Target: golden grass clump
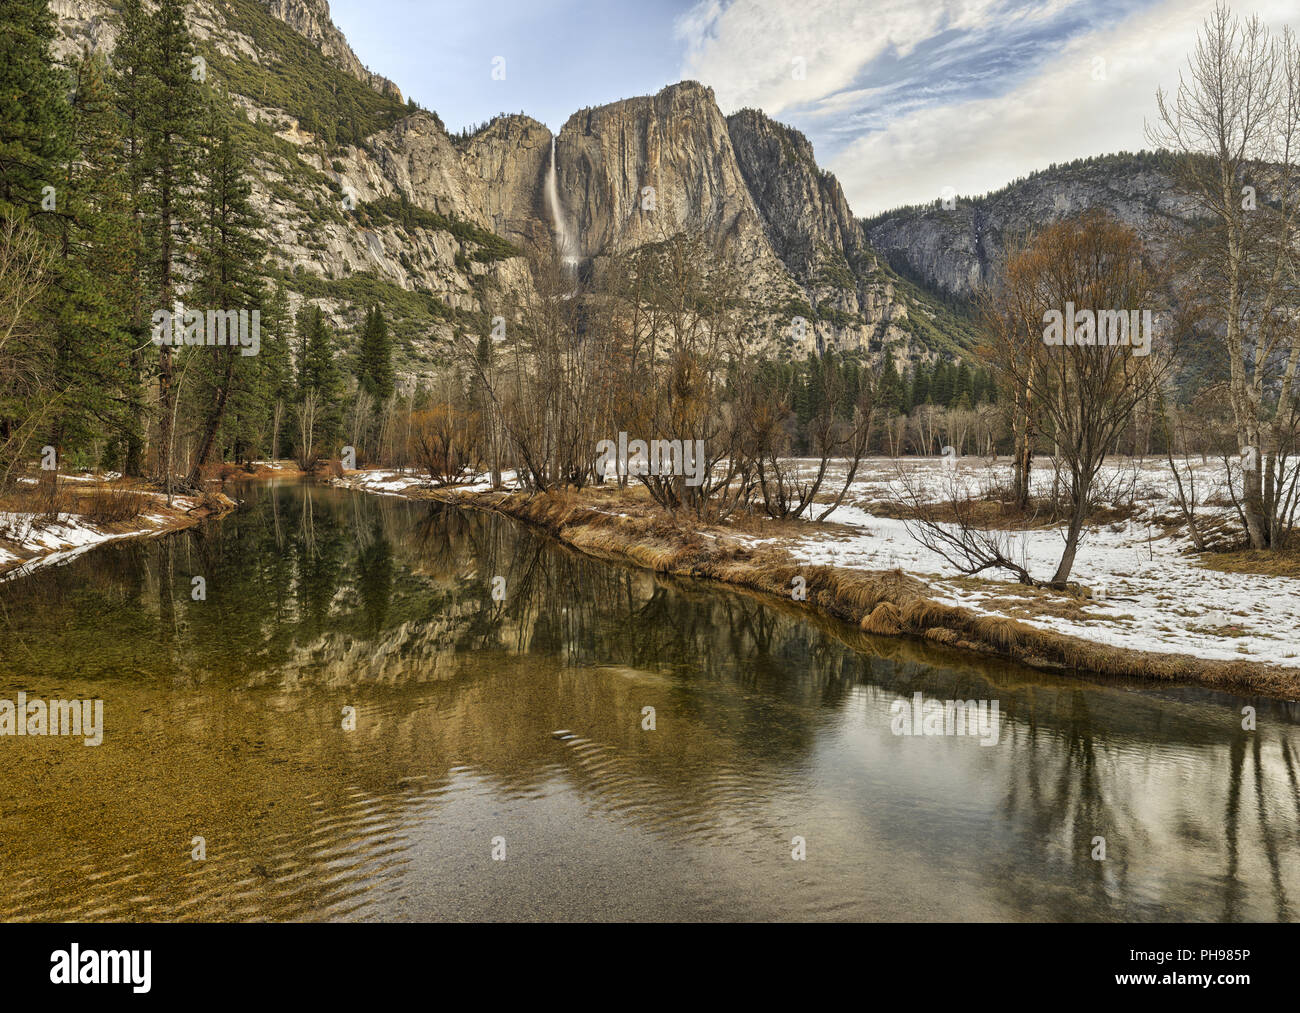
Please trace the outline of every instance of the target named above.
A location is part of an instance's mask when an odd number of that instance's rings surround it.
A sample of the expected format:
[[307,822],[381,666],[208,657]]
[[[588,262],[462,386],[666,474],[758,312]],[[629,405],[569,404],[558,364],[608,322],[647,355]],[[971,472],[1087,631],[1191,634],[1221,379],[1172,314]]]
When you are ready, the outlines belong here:
[[1039,631],[1010,619],[1000,616],[981,616],[970,622],[970,631],[979,641],[997,648],[1001,652],[1009,653],[1015,650],[1021,650]]
[[860,624],[860,630],[869,633],[893,636],[901,634],[903,630],[900,613],[896,605],[887,601],[881,601],[872,612],[864,617]]
[[954,627],[960,629],[968,625],[967,619],[970,613],[965,610],[935,602],[929,599],[919,598],[908,604],[902,611],[902,618],[906,627],[919,632],[932,627]]

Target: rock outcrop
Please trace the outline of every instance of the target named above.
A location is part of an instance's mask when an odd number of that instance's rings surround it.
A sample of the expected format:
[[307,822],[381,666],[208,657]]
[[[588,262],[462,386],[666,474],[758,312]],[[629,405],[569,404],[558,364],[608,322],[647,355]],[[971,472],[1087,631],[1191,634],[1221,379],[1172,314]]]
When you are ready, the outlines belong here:
[[1004,262],[1007,241],[1051,222],[1099,208],[1136,231],[1148,244],[1158,248],[1165,240],[1166,226],[1188,213],[1186,203],[1178,197],[1163,163],[1169,156],[1121,154],[1088,159],[1036,173],[993,194],[972,200],[955,199],[948,208],[939,203],[921,208],[908,208],[880,215],[864,223],[868,242],[908,275],[939,292],[967,298]]
[[526,115],[499,116],[468,140],[463,147],[461,159],[466,170],[483,183],[480,202],[485,224],[495,232],[523,250],[541,255],[549,248],[552,238],[542,198],[545,175],[548,169],[553,134],[546,126]]
[[861,226],[853,216],[838,180],[817,166],[812,147],[802,133],[768,118],[763,112],[747,108],[727,118],[728,130],[742,174],[777,254],[794,276],[811,280],[825,261],[839,256],[854,265],[868,250]]
[[835,178],[817,167],[812,149],[803,135],[750,109],[724,118],[710,89],[690,80],[665,88],[654,96],[625,100],[573,114],[560,131],[556,144],[558,192],[565,211],[574,220],[581,257],[590,258],[655,242],[682,230],[702,231],[741,263],[757,312],[751,328],[754,343],[774,354],[799,354],[830,347],[876,353],[889,344],[901,360],[930,353],[907,326],[909,304],[895,292],[891,273],[874,255]]

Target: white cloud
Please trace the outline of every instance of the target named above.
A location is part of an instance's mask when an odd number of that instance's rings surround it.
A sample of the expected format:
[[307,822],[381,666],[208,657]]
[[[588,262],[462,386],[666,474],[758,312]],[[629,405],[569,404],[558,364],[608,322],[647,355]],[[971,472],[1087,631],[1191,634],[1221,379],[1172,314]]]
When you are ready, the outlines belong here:
[[[989,15],[1005,0],[805,0],[793,4],[788,0],[703,0],[678,19],[675,33],[687,46],[682,65],[682,77],[697,79],[713,87],[725,112],[754,105],[775,116],[787,108],[821,100],[849,86],[869,62],[892,50],[904,57],[920,43],[947,29],[970,29],[986,23]],[[796,60],[802,61],[803,78],[796,76]],[[1070,0],[1049,0],[1048,7]]]
[[[856,214],[865,215],[901,205],[935,200],[947,186],[966,196],[994,190],[1034,169],[1082,156],[1147,147],[1144,124],[1155,112],[1154,94],[1158,86],[1173,88],[1213,0],[1169,0],[1112,28],[1073,39],[1034,77],[1002,95],[969,102],[928,107],[905,114],[884,129],[860,138],[841,151],[831,164]],[[1295,18],[1294,0],[1268,0],[1250,10],[1277,27]],[[1105,60],[1105,80],[1093,79],[1096,58]]]
[[[1153,114],[1156,87],[1173,87],[1213,0],[1159,0],[1117,22],[1058,41],[1059,49],[1021,66],[1028,78],[1008,73],[1004,90],[987,98],[995,56],[1007,57],[1009,40],[1051,36],[1055,20],[1077,32],[1087,19],[1113,17],[1115,5],[1094,6],[1094,0],[744,0],[702,0],[676,22],[676,33],[686,46],[681,75],[712,85],[725,112],[752,105],[779,119],[783,111],[817,138],[852,138],[830,161],[856,214],[864,215],[904,204],[935,200],[948,186],[967,196],[987,192],[1048,164],[1087,155],[1146,148],[1145,119]],[[929,49],[919,77],[915,64],[897,81],[869,72],[880,57],[903,56],[950,30],[958,34]],[[1277,26],[1296,21],[1296,0],[1242,0],[1237,9]],[[946,102],[968,73],[980,75],[981,98]],[[1093,80],[1094,58],[1105,60],[1105,80]],[[807,73],[801,80],[792,73],[794,58],[802,58]],[[888,99],[898,105],[893,114],[880,104]]]

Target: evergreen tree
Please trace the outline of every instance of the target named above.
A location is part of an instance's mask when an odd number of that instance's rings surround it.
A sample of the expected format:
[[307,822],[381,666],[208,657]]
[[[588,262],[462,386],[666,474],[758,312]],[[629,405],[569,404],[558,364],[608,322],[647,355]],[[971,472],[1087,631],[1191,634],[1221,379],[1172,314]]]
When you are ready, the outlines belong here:
[[148,98],[147,89],[148,21],[139,0],[122,0],[119,19],[121,28],[113,55],[115,94],[123,137],[126,183],[135,226],[132,233],[135,267],[127,312],[132,339],[125,389],[126,404],[123,473],[139,477],[144,471],[145,425],[145,362],[150,330],[144,276],[144,189],[143,125]]
[[[251,187],[244,173],[249,156],[234,136],[228,96],[219,95],[208,102],[201,167],[198,175],[202,216],[199,227],[198,275],[192,294],[206,310],[222,313],[260,311],[261,244],[255,232],[260,224],[250,204]],[[260,379],[256,362],[239,346],[235,335],[227,332],[225,344],[213,344],[202,350],[196,370],[197,404],[202,420],[198,449],[189,478],[191,484],[198,483],[200,470],[211,458],[232,392],[256,387]],[[209,341],[220,335],[206,334]]]
[[315,421],[314,444],[332,449],[341,434],[343,418],[342,405],[343,382],[341,372],[334,358],[334,339],[333,332],[319,306],[305,306],[299,312],[297,329],[299,338],[298,401],[301,405],[310,393],[315,396],[317,407]]
[[386,321],[377,303],[368,312],[363,326],[359,358],[358,380],[361,387],[379,404],[387,401],[394,391],[394,376],[391,345]]
[[861,379],[859,365],[855,362],[846,362],[843,367],[844,381],[840,403],[837,407],[838,414],[845,419],[851,419],[861,390]]
[[[157,12],[144,24],[141,103],[138,115],[146,304],[153,311],[174,309],[194,226],[194,168],[200,148],[201,77],[184,15],[184,0],[159,0]],[[175,403],[173,349],[164,343],[159,351],[159,474],[169,494],[172,486],[173,426]]]
[[958,399],[964,396],[968,406],[975,404],[975,395],[972,374],[966,363],[962,362],[957,373],[954,389],[954,398]]
[[951,369],[951,364],[940,361],[936,366],[933,374],[930,399],[935,405],[947,406],[951,403],[953,396],[954,376]]
[[248,426],[249,443],[257,443],[265,433],[266,438],[262,451],[276,459],[292,441],[290,410],[294,393],[291,346],[291,319],[288,295],[283,283],[278,283],[263,302],[262,323],[262,349],[257,359],[260,381],[256,391],[248,395],[251,405],[240,414],[250,419]]
[[904,406],[905,398],[902,379],[899,374],[895,364],[892,350],[886,350],[881,372],[880,391],[880,403],[885,416],[895,415],[906,410]]
[[[45,0],[5,0],[0,21],[0,216],[51,214],[58,201],[56,181],[60,168],[66,164],[68,154],[66,81],[52,60],[49,49],[56,36],[56,24]],[[56,187],[52,194],[46,187]]]
[[814,352],[810,352],[805,365],[806,375],[806,391],[802,401],[796,401],[797,416],[801,427],[806,427],[814,415],[823,409],[826,399],[826,387],[824,370],[832,358],[831,352],[821,357]]
[[913,372],[912,377],[910,401],[913,408],[925,404],[930,401],[931,385],[931,380],[929,371],[923,361],[918,361]]
[[133,340],[127,315],[133,289],[134,253],[133,221],[120,142],[120,126],[111,88],[107,61],[99,54],[84,50],[73,68],[69,126],[69,159],[60,180],[61,206],[54,219],[58,232],[57,278],[49,315],[53,323],[54,377],[58,396],[48,440],[61,454],[65,443],[84,446],[100,437],[108,437],[105,466],[116,466],[125,435],[130,386],[128,363]]
[[[56,27],[45,0],[6,0],[0,13],[0,225],[12,224],[21,229],[21,244],[36,253],[44,247],[43,237],[54,234],[60,173],[67,162],[67,105],[64,97],[65,81],[51,59],[50,50]],[[55,408],[48,396],[38,393],[49,385],[50,355],[47,341],[39,325],[6,341],[4,368],[0,373],[7,382],[0,390],[0,444],[7,445],[7,457],[20,454]],[[35,321],[48,320],[48,298],[57,298],[54,286],[40,292],[30,311]],[[56,268],[43,273],[42,281],[53,280]],[[28,232],[24,222],[41,231]]]

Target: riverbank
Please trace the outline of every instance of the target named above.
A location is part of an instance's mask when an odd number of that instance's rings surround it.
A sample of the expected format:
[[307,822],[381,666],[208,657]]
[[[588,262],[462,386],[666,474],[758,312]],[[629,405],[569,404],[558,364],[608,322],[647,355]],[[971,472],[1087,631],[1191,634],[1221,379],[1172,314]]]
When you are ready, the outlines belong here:
[[[1162,640],[1141,629],[1139,641],[1156,649],[1140,649],[1114,644],[1117,620],[1132,621],[1114,597],[1101,602],[1001,581],[928,574],[897,566],[873,567],[826,562],[839,548],[851,551],[854,536],[846,537],[843,525],[812,525],[805,522],[769,522],[752,531],[723,526],[686,527],[667,517],[646,500],[605,488],[545,495],[490,491],[484,484],[436,489],[412,476],[360,471],[335,480],[335,485],[498,512],[542,529],[581,552],[679,576],[710,579],[791,601],[878,635],[916,637],[968,651],[1005,658],[1044,670],[1160,682],[1181,682],[1283,698],[1300,697],[1300,646],[1284,626],[1277,646],[1265,644],[1264,657],[1217,657],[1175,649],[1185,638]],[[1232,626],[1217,636],[1240,649],[1243,632]],[[1300,586],[1293,578],[1275,578],[1296,586],[1279,604],[1284,615]],[[1213,639],[1218,631],[1211,628],[1198,635]],[[822,553],[809,547],[824,543]]]
[[32,490],[12,502],[0,502],[0,582],[21,577],[41,568],[63,564],[100,545],[129,538],[150,538],[177,531],[233,511],[238,504],[223,492],[214,490],[198,495],[173,495],[169,505],[166,495],[139,484],[97,476],[61,475],[53,502]]

